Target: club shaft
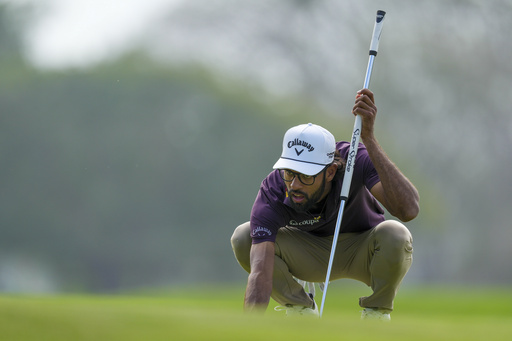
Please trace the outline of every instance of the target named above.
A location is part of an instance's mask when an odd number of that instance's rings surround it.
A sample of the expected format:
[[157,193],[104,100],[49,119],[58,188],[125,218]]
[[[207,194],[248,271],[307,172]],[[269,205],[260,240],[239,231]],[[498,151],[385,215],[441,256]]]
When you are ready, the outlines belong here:
[[363,87],[364,88],[368,89],[369,87],[372,72],[375,56],[375,55],[370,54],[367,68],[364,82]]
[[[323,313],[328,286],[332,268],[332,261],[333,261],[337,244],[337,238],[334,238],[331,249],[329,264],[323,290],[322,297],[321,305],[320,307],[319,316],[322,317]],[[336,225],[335,234],[338,237],[341,224],[341,219],[343,214],[345,203],[344,198],[341,203],[340,209],[338,213],[337,221]]]
[[[333,238],[333,241],[324,286],[321,304],[319,312],[320,317],[322,317],[325,304],[326,296],[331,274],[339,235],[345,206],[350,189],[351,183],[360,137],[362,125],[361,117],[358,114],[355,119],[353,132],[345,167],[345,172],[340,195],[341,199],[340,208],[338,212],[337,220]],[[384,11],[378,11],[376,21],[373,32],[372,40],[370,46],[369,58],[364,83],[362,88],[369,88],[370,81],[375,57],[377,55],[378,45],[382,28],[382,25],[385,13]]]

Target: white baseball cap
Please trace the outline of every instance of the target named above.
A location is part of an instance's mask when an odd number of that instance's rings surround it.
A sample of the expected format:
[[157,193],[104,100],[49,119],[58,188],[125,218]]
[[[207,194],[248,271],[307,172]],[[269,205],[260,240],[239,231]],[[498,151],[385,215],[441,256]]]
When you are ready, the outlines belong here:
[[273,167],[273,169],[288,169],[310,176],[315,175],[322,171],[324,167],[330,164],[334,161],[335,151],[335,138],[329,131],[322,127],[311,123],[296,126],[291,128],[285,133],[283,141],[283,150],[280,158]]

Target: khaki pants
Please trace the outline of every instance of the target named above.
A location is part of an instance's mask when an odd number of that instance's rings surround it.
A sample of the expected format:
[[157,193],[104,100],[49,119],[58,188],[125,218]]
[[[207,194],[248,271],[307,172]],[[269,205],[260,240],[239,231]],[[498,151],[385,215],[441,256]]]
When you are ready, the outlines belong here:
[[[412,264],[412,237],[408,229],[401,223],[391,220],[387,220],[368,231],[361,233],[354,233],[340,234],[337,245],[334,262],[331,272],[331,280],[349,278],[363,282],[372,288],[373,294],[367,297],[361,297],[358,304],[362,307],[376,308],[393,310],[393,301],[402,280]],[[272,297],[277,302],[283,305],[290,304],[294,305],[311,306],[313,302],[301,286],[293,277],[310,282],[324,282],[329,261],[333,237],[318,237],[291,227],[282,227],[278,232],[275,244],[275,256]],[[246,271],[250,273],[250,250],[252,242],[250,235],[250,226],[248,222],[237,227],[232,235],[231,242],[236,259]]]

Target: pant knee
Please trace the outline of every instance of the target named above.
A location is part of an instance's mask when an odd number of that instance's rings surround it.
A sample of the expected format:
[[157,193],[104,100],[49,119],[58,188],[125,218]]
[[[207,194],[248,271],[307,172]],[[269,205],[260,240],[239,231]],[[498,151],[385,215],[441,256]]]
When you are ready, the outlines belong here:
[[249,223],[245,223],[240,225],[239,225],[234,231],[231,237],[231,243],[233,250],[237,250],[244,249],[251,245],[252,241],[250,235],[250,227]]
[[378,225],[375,232],[377,241],[380,245],[384,245],[389,248],[394,248],[398,250],[404,250],[404,248],[406,252],[412,252],[413,250],[412,245],[413,239],[411,234],[407,227],[398,221],[388,220]]
[[250,225],[248,222],[238,226],[233,233],[231,237],[231,245],[235,256],[238,262],[246,271],[250,272],[250,252],[252,241],[250,234]]

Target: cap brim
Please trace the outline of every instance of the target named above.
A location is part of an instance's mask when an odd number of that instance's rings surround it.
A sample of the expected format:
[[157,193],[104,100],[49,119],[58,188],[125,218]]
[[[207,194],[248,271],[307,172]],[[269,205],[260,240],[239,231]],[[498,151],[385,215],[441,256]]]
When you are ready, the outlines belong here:
[[273,169],[288,169],[300,173],[311,176],[315,175],[321,172],[326,166],[326,165],[317,164],[294,160],[290,159],[281,158],[274,164]]

